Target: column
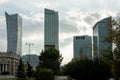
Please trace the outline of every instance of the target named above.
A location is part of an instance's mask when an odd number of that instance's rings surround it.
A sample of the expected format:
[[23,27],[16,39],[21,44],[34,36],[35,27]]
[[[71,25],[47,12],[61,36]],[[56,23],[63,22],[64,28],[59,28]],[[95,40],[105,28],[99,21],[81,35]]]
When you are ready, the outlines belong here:
[[11,62],[9,62],[9,71],[11,75]]
[[1,73],[1,63],[0,65],[0,75]]
[[4,64],[2,64],[2,70],[4,73]]
[[5,63],[4,66],[4,72],[6,71],[6,67],[5,69],[6,65]]
[[5,64],[5,71],[9,71],[7,69],[7,64]]
[[7,65],[7,71],[10,72],[9,69],[9,62]]

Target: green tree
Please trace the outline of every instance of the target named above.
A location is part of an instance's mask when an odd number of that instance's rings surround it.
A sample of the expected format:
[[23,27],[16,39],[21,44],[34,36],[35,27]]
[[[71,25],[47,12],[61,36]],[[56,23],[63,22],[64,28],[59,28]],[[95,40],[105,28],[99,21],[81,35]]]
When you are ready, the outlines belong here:
[[108,49],[104,51],[104,56],[103,54],[102,61],[104,62],[111,67],[111,73],[115,79],[115,80],[119,80],[120,76],[120,18],[117,19],[112,21],[113,26],[112,27],[111,31],[109,31],[109,35],[105,37],[107,38],[104,38],[108,41],[112,42],[115,46],[113,47],[115,47],[114,50],[110,50],[110,48],[108,51]]
[[25,67],[23,62],[21,58],[20,59],[17,72],[17,76],[18,80],[26,80],[26,76]]
[[33,68],[30,64],[30,63],[27,62],[27,67],[28,65],[27,70],[27,77],[31,78],[32,76],[33,78],[33,71],[34,73]]
[[40,68],[37,68],[36,73],[36,77],[35,75],[36,80],[53,80],[54,78],[54,74],[52,70],[50,69],[42,68],[38,67]]
[[102,63],[103,62],[89,60],[87,59],[79,59],[77,60],[78,59],[74,60],[67,64],[63,69],[64,76],[65,75],[71,75],[69,76],[77,80],[109,80],[110,75],[110,71],[108,67],[106,67],[108,66]]
[[60,65],[62,61],[63,58],[62,57],[59,52],[59,51],[54,48],[47,48],[49,49],[45,49],[44,52],[42,49],[42,53],[41,51],[39,58],[40,62],[39,60],[39,66],[38,67],[42,68],[51,69],[54,73],[55,75],[59,73],[60,69]]

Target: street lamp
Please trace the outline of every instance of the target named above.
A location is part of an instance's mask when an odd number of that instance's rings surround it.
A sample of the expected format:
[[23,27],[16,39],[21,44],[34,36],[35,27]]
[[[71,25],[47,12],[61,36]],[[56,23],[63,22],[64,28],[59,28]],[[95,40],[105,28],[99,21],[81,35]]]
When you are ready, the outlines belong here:
[[30,65],[30,49],[32,45],[33,47],[33,43],[29,42],[31,43],[26,43],[27,46],[28,44],[28,61]]

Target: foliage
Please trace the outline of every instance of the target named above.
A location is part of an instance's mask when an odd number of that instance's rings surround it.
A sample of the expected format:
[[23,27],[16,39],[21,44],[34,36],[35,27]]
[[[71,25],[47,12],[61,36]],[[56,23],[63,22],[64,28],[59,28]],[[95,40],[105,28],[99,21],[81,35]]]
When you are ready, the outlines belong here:
[[23,62],[21,58],[20,59],[17,72],[17,76],[18,80],[26,80],[26,76],[24,63]]
[[66,65],[63,69],[63,73],[66,75],[71,75],[69,76],[77,80],[108,80],[110,76],[110,71],[108,67],[107,66],[107,65],[101,63],[103,62],[97,61],[96,62],[91,60],[85,59],[81,60],[76,60],[72,61]]
[[1,79],[0,80],[18,80],[15,78],[3,78]]
[[54,74],[52,70],[50,69],[42,68],[38,68],[36,71],[36,80],[53,80],[54,78]]
[[27,77],[31,78],[33,75],[33,70],[32,69],[33,67],[27,62],[28,67],[27,68]]
[[106,50],[105,54],[107,55],[104,55],[102,60],[111,67],[111,73],[115,79],[115,80],[119,80],[120,76],[120,18],[116,18],[116,20],[113,20],[112,23],[113,25],[111,30],[109,34],[106,38],[107,41],[109,41],[113,42],[115,46],[113,47],[115,47],[113,51],[111,50]]
[[63,58],[62,57],[59,52],[59,51],[54,48],[47,48],[49,49],[44,49],[46,50],[42,51],[39,57],[39,62],[40,60],[39,65],[38,67],[43,68],[51,69],[54,73],[54,74],[58,74],[60,70],[60,65]]

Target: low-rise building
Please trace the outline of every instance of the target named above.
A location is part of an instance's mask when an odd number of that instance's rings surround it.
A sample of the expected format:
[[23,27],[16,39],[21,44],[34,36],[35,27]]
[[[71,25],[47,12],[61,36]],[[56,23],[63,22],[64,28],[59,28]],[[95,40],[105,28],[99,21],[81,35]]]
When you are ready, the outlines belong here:
[[18,54],[12,53],[10,53],[6,52],[8,53],[4,52],[0,52],[0,74],[4,73],[2,72],[7,72],[12,75],[14,75],[17,71],[18,66],[19,64],[20,56],[16,55]]

